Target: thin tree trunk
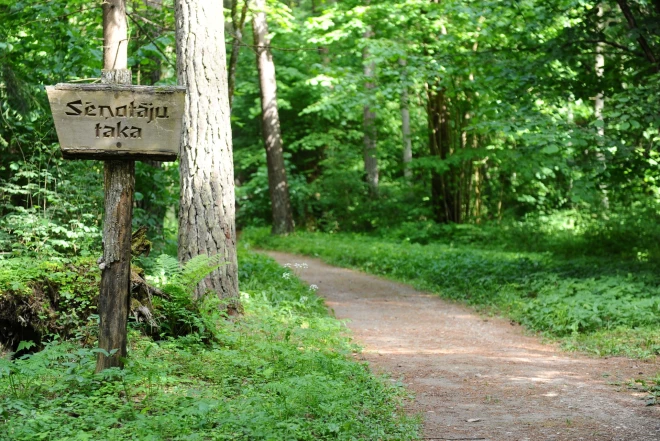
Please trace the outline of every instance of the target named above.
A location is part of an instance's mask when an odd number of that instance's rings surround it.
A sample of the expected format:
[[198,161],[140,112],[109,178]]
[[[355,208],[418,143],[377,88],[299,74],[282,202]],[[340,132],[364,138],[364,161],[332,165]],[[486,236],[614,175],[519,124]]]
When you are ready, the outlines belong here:
[[[605,154],[599,149],[603,147],[603,139],[605,132],[603,115],[604,105],[604,94],[601,88],[595,97],[594,106],[594,111],[595,117],[602,123],[597,127],[597,131],[599,138],[599,145],[595,155],[597,161],[602,172],[607,168]],[[599,82],[602,82],[604,74],[605,59],[604,54],[604,43],[597,43],[596,47],[595,66],[595,72]],[[607,189],[605,184],[600,184],[601,196],[601,204],[606,210],[609,206],[609,199],[607,195]],[[598,4],[597,14],[599,21],[598,25],[601,32],[603,25],[600,21],[603,15],[603,4]]]
[[[474,215],[475,223],[480,224],[481,222],[481,209],[482,205],[481,184],[482,177],[481,166],[482,165],[478,164],[474,169]],[[477,134],[474,135],[475,139],[473,145],[476,147],[478,144]]]
[[[221,298],[238,299],[238,285],[236,247],[233,155],[227,91],[226,52],[217,48],[224,48],[224,27],[216,24],[222,23],[223,11],[222,3],[203,0],[176,0],[177,71],[179,84],[187,87],[180,152],[180,171],[181,187],[179,221],[179,259],[183,264],[198,255],[220,256],[224,264],[201,282],[195,292],[195,297],[199,298],[209,291],[214,291]],[[236,299],[229,306],[229,312],[233,312],[240,307]]]
[[406,63],[406,59],[400,59],[399,62],[403,69],[403,87],[401,95],[401,113],[402,127],[403,149],[403,170],[405,179],[410,182],[412,178],[412,172],[410,168],[410,164],[412,160],[412,144],[410,123],[409,102],[407,79]]
[[497,205],[497,215],[498,223],[502,221],[503,213],[503,207],[504,185],[504,180],[502,177],[500,180],[500,184],[499,199]]
[[[603,80],[605,60],[603,52],[604,50],[604,43],[596,43],[595,72],[599,82]],[[603,120],[604,98],[603,90],[600,90],[595,97],[594,108],[594,112],[596,119],[602,122]],[[597,8],[597,15],[600,19],[603,15],[603,7],[600,3]],[[599,137],[604,137],[604,124],[597,128]],[[598,25],[600,29],[602,25],[599,21]],[[598,30],[602,32],[602,29]]]
[[[98,308],[100,321],[99,326],[98,347],[108,352],[109,356],[101,353],[97,354],[96,373],[111,367],[123,368],[124,360],[127,355],[127,323],[130,305],[130,273],[132,222],[132,215],[135,179],[135,161],[106,161],[104,165],[105,205],[105,213],[103,235],[103,256],[100,263],[102,270]],[[131,72],[127,68],[127,59],[128,33],[125,0],[106,0],[103,4],[104,68],[102,78],[104,83],[131,84]]]
[[[426,87],[427,95],[427,111],[430,154],[444,161],[453,154],[450,124],[451,115],[449,111],[448,101],[445,95],[445,89],[438,84],[432,85],[427,83]],[[447,170],[440,172],[432,169],[431,176],[431,200],[436,220],[445,223],[457,223],[461,221],[462,212],[460,202],[460,171],[454,166],[449,166]],[[442,25],[441,34],[446,35],[448,30]],[[432,3],[439,3],[439,0],[431,0]]]
[[[427,85],[429,132],[430,154],[444,161],[451,156],[451,141],[449,120],[450,116],[446,100],[444,89],[436,90]],[[457,207],[457,201],[460,192],[458,178],[458,170],[452,166],[442,172],[432,171],[432,202],[437,221],[458,223],[461,219],[460,211]]]
[[238,12],[238,4],[239,0],[232,0],[232,6],[231,11],[233,28],[232,45],[228,73],[228,96],[230,111],[233,107],[233,100],[235,89],[236,73],[245,20],[248,8],[248,0],[244,0],[240,15]]
[[[375,86],[373,79],[375,75],[375,63],[369,60],[370,56],[368,48],[365,46],[363,53],[364,73],[366,80],[365,84],[366,94],[366,103],[363,108],[363,124],[364,134],[363,138],[364,146],[363,152],[365,167],[367,184],[370,193],[372,197],[378,197],[379,175],[377,153],[377,141],[376,114],[368,103],[372,98],[372,91]],[[370,29],[365,32],[364,37],[366,41],[374,35]]]
[[257,56],[257,64],[259,75],[262,111],[262,128],[267,160],[269,187],[273,219],[272,234],[287,234],[293,232],[294,227],[284,160],[276,93],[276,80],[275,67],[270,49],[270,41],[267,36],[268,32],[265,10],[265,0],[255,0],[255,6],[256,10],[253,19],[253,30]]

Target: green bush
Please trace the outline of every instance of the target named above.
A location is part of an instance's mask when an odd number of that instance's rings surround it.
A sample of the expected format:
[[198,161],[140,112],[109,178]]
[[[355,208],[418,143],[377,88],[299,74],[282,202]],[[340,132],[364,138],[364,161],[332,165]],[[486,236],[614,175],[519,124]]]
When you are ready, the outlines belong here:
[[356,363],[350,355],[356,350],[342,323],[328,315],[323,303],[308,286],[303,285],[285,269],[265,257],[241,251],[239,256],[240,278],[245,315],[241,320],[229,321],[209,310],[201,309],[204,321],[214,324],[215,339],[204,344],[197,333],[156,342],[135,332],[130,333],[129,354],[125,370],[109,369],[100,374],[94,374],[96,350],[82,348],[74,342],[51,342],[43,351],[12,361],[0,357],[0,438],[14,441],[42,439],[55,440],[89,439],[138,440],[406,440],[417,439],[418,420],[406,417],[401,408],[405,393],[399,384],[374,378],[366,364]]
[[[577,347],[603,355],[625,353],[636,356],[648,356],[660,353],[660,346],[647,338],[660,324],[660,282],[654,262],[645,257],[625,260],[617,256],[569,256],[562,238],[555,245],[559,251],[525,251],[529,244],[513,240],[516,236],[491,227],[482,229],[472,226],[433,227],[438,234],[425,245],[402,239],[403,228],[396,230],[395,239],[390,239],[381,231],[379,236],[348,234],[299,233],[286,237],[269,236],[259,229],[245,230],[243,238],[259,246],[321,257],[330,263],[359,269],[410,283],[421,289],[433,291],[444,297],[462,301],[485,310],[504,314],[535,331],[540,331],[553,338],[561,338],[569,347]],[[625,329],[638,336],[621,345],[607,345],[603,332]],[[542,249],[541,244],[535,243],[535,249]]]

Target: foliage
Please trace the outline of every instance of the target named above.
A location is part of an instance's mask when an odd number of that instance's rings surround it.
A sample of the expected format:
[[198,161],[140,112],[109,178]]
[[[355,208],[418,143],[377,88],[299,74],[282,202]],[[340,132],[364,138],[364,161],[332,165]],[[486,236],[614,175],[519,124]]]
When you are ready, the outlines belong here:
[[[55,338],[70,338],[76,336],[84,346],[95,344],[100,273],[95,259],[88,257],[56,260],[45,260],[29,258],[14,258],[4,260],[0,266],[0,319],[4,323],[0,333],[0,343],[16,348],[21,340],[33,340],[38,346]],[[182,267],[174,257],[163,255],[154,260],[144,260],[155,276],[147,278],[163,291],[165,295],[153,296],[146,302],[153,319],[143,322],[131,320],[131,325],[149,334],[167,338],[193,334],[206,341],[214,338],[213,330],[216,324],[208,319],[220,314],[220,306],[216,297],[211,295],[197,301],[192,300],[192,293],[199,282],[222,264],[219,257],[197,256]],[[133,296],[131,308],[135,314],[136,290],[139,268],[133,268]],[[202,311],[208,312],[205,316]]]
[[195,257],[182,266],[175,257],[163,254],[154,260],[146,258],[142,259],[142,263],[151,275],[146,276],[147,281],[162,289],[166,296],[152,297],[152,304],[155,316],[156,329],[152,330],[147,322],[142,326],[163,338],[168,337],[176,337],[193,334],[206,342],[214,338],[215,320],[226,316],[221,313],[222,309],[217,294],[210,292],[202,299],[194,299],[193,295],[196,287],[203,279],[222,265],[221,255],[212,256],[200,255]]
[[0,358],[0,439],[24,440],[45,439],[89,439],[110,438],[120,440],[192,439],[275,440],[345,440],[362,439],[407,440],[416,438],[417,422],[405,417],[399,406],[405,395],[399,385],[373,378],[365,364],[355,363],[350,355],[355,349],[340,322],[328,316],[320,300],[296,279],[282,277],[283,269],[267,258],[243,252],[240,257],[245,317],[237,322],[217,320],[217,341],[209,346],[194,336],[168,339],[156,342],[132,332],[127,363],[125,370],[110,369],[94,375],[95,350],[84,349],[71,342],[49,344],[43,351],[12,361]]
[[[643,40],[654,54],[660,45],[657,23],[658,9],[649,1],[627,0],[636,21],[635,29],[615,2],[568,0],[505,2],[494,0],[429,2],[425,0],[310,2],[292,4],[275,0],[267,2],[273,54],[277,68],[279,107],[290,186],[297,225],[320,231],[363,231],[431,220],[436,217],[439,200],[432,187],[434,176],[452,180],[463,222],[470,223],[571,210],[600,214],[615,206],[635,205],[646,197],[657,203],[659,104],[654,88],[660,74],[639,42]],[[99,250],[101,187],[99,166],[61,161],[42,85],[97,78],[101,64],[101,17],[99,5],[90,6],[80,0],[37,3],[0,1],[0,39],[0,253],[70,255]],[[249,33],[245,32],[232,117],[240,226],[270,224],[265,157],[261,141],[257,77]],[[171,84],[175,82],[173,9],[171,0],[163,2],[128,2],[130,64],[136,84]],[[168,226],[177,215],[177,166],[147,163],[137,166],[136,223],[148,225],[157,248],[173,251]],[[364,183],[362,113],[366,104],[376,113],[381,198],[373,200]],[[443,158],[429,152],[430,99],[442,91],[447,105],[449,150]],[[403,177],[401,109],[408,105],[413,149],[412,182]],[[366,88],[363,53],[376,68]],[[606,102],[601,117],[594,109],[593,98],[602,92]],[[606,59],[602,74],[595,67],[596,51]],[[364,39],[367,28],[375,35]]]
[[89,344],[92,338],[90,333],[85,330],[90,315],[95,314],[100,274],[94,258],[75,258],[58,260],[39,260],[22,257],[0,261],[0,320],[4,323],[0,335],[0,342],[15,348],[21,340],[32,340],[37,343],[41,343],[42,339],[51,339],[56,335],[69,338],[77,333],[83,344]]
[[[99,246],[100,180],[98,167],[83,163],[64,163],[59,152],[43,86],[69,79],[91,77],[101,55],[100,48],[86,49],[88,39],[86,33],[92,34],[100,30],[100,16],[91,12],[94,8],[84,8],[81,1],[51,3],[0,2],[0,14],[3,24],[0,34],[0,113],[0,252],[12,251],[16,254],[87,254],[90,250]],[[76,28],[60,18],[69,16],[77,23]]]
[[[619,354],[647,357],[660,353],[657,328],[660,323],[660,293],[655,261],[648,261],[648,254],[642,253],[626,260],[620,258],[582,254],[542,252],[534,239],[537,233],[528,228],[508,236],[499,228],[455,227],[445,238],[436,237],[425,245],[384,237],[344,234],[299,233],[286,238],[272,237],[257,229],[246,230],[243,237],[259,246],[318,256],[334,264],[351,267],[414,284],[418,288],[433,291],[444,297],[462,301],[487,311],[505,314],[530,329],[564,341],[568,347],[579,348],[602,355]],[[534,244],[534,250],[525,249],[528,243]],[[561,248],[561,237],[555,247]],[[522,241],[523,233],[530,235]]]
[[[298,226],[325,231],[364,231],[383,226],[383,212],[397,214],[388,225],[433,219],[432,175],[455,176],[463,220],[468,223],[534,214],[548,214],[560,209],[596,212],[608,211],[611,203],[632,204],[645,194],[657,201],[658,100],[650,88],[657,83],[657,66],[642,52],[639,41],[645,39],[657,59],[660,37],[657,26],[658,10],[651,2],[627,0],[638,26],[633,30],[616,3],[569,0],[503,2],[494,0],[429,2],[425,0],[314,2],[292,6],[278,1],[269,2],[273,55],[277,67],[280,116],[290,178]],[[260,141],[255,63],[250,53],[244,53],[239,64],[237,95],[232,112],[237,173],[240,181],[240,225],[269,224],[269,201],[266,196],[265,159]],[[373,202],[364,185],[362,111],[367,103],[377,116],[379,179],[385,198]],[[429,153],[429,92],[442,90],[448,107],[449,153],[443,158]],[[404,91],[408,93],[413,145],[412,184],[403,179],[401,117]],[[365,81],[363,54],[367,50],[375,67],[375,78]],[[594,109],[594,97],[602,92],[606,100],[601,118]],[[602,53],[606,63],[602,75],[596,70],[595,52]],[[364,39],[365,30],[372,29],[374,36]]]
[[[85,256],[99,251],[102,204],[103,167],[100,162],[62,160],[43,85],[69,81],[93,81],[98,79],[102,65],[101,26],[101,4],[89,5],[82,0],[66,1],[57,0],[50,2],[0,1],[0,82],[0,253],[10,253],[14,255]],[[138,84],[170,84],[174,82],[174,63],[165,55],[173,52],[173,30],[167,31],[158,23],[173,22],[173,10],[166,1],[161,9],[139,2],[128,3],[131,25],[130,64]],[[163,222],[168,210],[177,208],[177,168],[163,167],[156,164],[137,164],[135,224],[150,226],[150,235],[162,239]]]

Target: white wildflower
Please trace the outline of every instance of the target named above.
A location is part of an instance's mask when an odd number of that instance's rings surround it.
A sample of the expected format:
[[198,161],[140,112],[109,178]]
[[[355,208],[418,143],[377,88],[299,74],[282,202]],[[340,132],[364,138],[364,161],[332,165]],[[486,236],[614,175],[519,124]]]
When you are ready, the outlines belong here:
[[291,273],[286,272],[282,274],[282,277],[285,279],[290,279],[291,277]]
[[300,302],[303,303],[305,303],[308,299],[308,297],[306,296],[301,296],[300,298]]
[[310,292],[311,291],[315,291],[319,289],[319,287],[317,285],[313,284],[312,283],[309,287]]
[[292,264],[290,263],[286,263],[282,266],[286,268],[291,268]]

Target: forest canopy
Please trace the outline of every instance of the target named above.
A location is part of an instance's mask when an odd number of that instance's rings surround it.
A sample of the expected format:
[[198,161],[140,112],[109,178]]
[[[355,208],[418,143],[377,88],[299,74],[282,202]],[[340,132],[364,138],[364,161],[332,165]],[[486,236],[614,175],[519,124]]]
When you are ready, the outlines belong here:
[[[414,223],[479,223],[544,216],[561,211],[570,215],[569,223],[585,226],[592,218],[634,212],[652,222],[656,217],[658,195],[658,136],[660,105],[657,92],[660,3],[648,1],[430,1],[422,0],[354,2],[312,1],[291,2],[269,1],[266,6],[271,51],[276,70],[281,135],[293,217],[297,227],[323,231],[365,231]],[[99,164],[61,160],[43,86],[63,82],[90,82],[99,77],[102,51],[100,7],[79,0],[64,2],[1,2],[3,26],[0,32],[0,96],[2,111],[0,130],[0,247],[3,253],[82,254],[98,247],[102,191]],[[254,35],[247,31],[256,10],[239,0],[226,4],[226,49],[230,60],[233,42],[238,46],[231,120],[232,124],[239,227],[271,224],[266,160],[262,143]],[[173,2],[165,1],[129,1],[129,64],[136,84],[167,85],[176,82]],[[177,165],[138,163],[135,224],[152,226],[151,234],[171,247],[178,199]]]

